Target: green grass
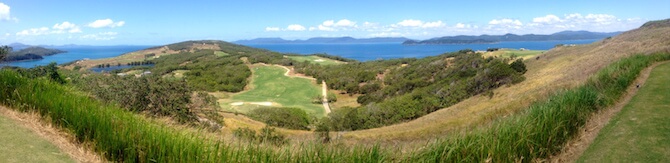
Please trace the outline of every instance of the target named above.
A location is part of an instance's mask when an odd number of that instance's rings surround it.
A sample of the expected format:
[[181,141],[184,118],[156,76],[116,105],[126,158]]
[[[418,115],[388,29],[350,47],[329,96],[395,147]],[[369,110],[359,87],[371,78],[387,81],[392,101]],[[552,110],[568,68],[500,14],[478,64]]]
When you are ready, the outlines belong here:
[[598,136],[591,145],[580,158],[579,162],[670,162],[670,83],[670,63],[666,63],[655,68],[651,73],[646,83],[642,86],[638,92],[622,110],[622,111],[611,120],[606,127],[601,130]]
[[306,143],[280,148],[263,144],[252,144],[228,142],[209,137],[201,132],[174,128],[165,124],[111,105],[106,105],[70,88],[42,79],[28,79],[15,72],[7,70],[0,70],[0,102],[20,111],[34,111],[40,114],[56,126],[67,130],[79,141],[92,145],[94,149],[111,161],[118,162],[378,162],[385,159],[389,154],[377,147],[363,147],[359,146],[349,147],[334,147],[317,143]]
[[565,143],[573,137],[595,111],[613,104],[623,93],[627,87],[631,85],[642,69],[655,62],[670,59],[670,54],[657,54],[645,56],[638,55],[620,60],[607,66],[589,79],[585,85],[572,89],[559,92],[551,96],[545,101],[536,102],[522,112],[513,116],[501,119],[493,123],[490,127],[478,129],[465,134],[452,136],[432,144],[422,150],[415,152],[408,158],[408,162],[490,162],[530,162],[537,158],[545,158],[558,152]]
[[114,106],[105,105],[71,89],[45,80],[32,80],[21,77],[15,72],[4,70],[0,72],[0,102],[7,104],[18,110],[33,110],[50,119],[56,126],[67,128],[78,140],[91,143],[111,161],[126,162],[383,162],[486,162],[530,162],[557,153],[566,141],[572,138],[593,112],[613,104],[634,80],[642,69],[657,61],[670,59],[670,54],[644,56],[638,55],[618,61],[601,70],[582,86],[557,93],[546,100],[538,102],[522,112],[514,115],[502,118],[490,126],[447,137],[418,150],[407,153],[389,153],[390,149],[381,149],[376,146],[370,147],[311,144],[294,144],[294,147],[271,147],[255,144],[237,145],[210,138],[199,132],[174,128]]
[[342,64],[345,62],[338,61],[331,59],[320,57],[318,56],[309,55],[305,56],[286,56],[289,58],[296,61],[301,62],[308,61],[306,62],[314,63],[322,65],[333,65]]
[[230,54],[220,51],[214,51],[214,54],[220,57],[223,56],[227,56]]
[[531,59],[531,58],[536,56],[545,52],[546,51],[540,50],[523,50],[523,51],[516,49],[501,49],[498,51],[493,52],[489,55],[486,56],[496,56],[500,57],[507,58],[513,55],[514,55],[518,58],[524,58],[524,60]]
[[235,95],[231,98],[232,102],[223,104],[224,107],[229,107],[234,110],[245,113],[259,106],[246,104],[239,106],[231,106],[230,104],[234,102],[271,102],[279,104],[284,107],[296,107],[305,110],[308,114],[319,117],[324,115],[324,107],[320,104],[315,104],[311,103],[313,98],[321,94],[321,88],[315,84],[313,80],[295,77],[288,77],[283,74],[287,71],[279,66],[258,66],[253,69],[252,89]]
[[0,135],[0,162],[75,162],[68,155],[60,151],[57,147],[30,130],[21,126],[13,121],[3,116],[0,116],[0,131],[3,131]]

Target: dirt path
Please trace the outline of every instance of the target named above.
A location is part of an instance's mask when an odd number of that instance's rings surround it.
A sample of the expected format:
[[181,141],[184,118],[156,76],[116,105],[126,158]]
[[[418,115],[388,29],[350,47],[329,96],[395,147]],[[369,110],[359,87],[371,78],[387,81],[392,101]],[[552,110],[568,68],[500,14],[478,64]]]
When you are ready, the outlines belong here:
[[645,83],[652,69],[661,64],[668,63],[669,61],[655,63],[644,69],[633,83],[632,85],[627,88],[626,92],[618,101],[614,106],[608,108],[595,113],[590,118],[577,136],[568,142],[558,155],[553,156],[549,158],[548,162],[576,162],[583,153],[590,145],[598,135],[599,131],[610,121],[610,119],[620,112],[625,105],[629,102],[636,93],[638,91],[637,84],[642,85]]
[[65,153],[78,162],[105,162],[103,159],[92,151],[82,146],[81,144],[75,143],[75,139],[68,134],[56,128],[50,124],[42,120],[38,114],[34,113],[28,113],[18,112],[7,108],[3,106],[0,106],[0,116],[3,116],[30,130],[34,133],[53,144],[60,149],[61,152]]
[[327,86],[325,81],[326,80],[322,81],[322,89],[323,103],[322,101],[325,111],[325,113],[326,115],[330,113],[331,111],[328,101],[327,94]]

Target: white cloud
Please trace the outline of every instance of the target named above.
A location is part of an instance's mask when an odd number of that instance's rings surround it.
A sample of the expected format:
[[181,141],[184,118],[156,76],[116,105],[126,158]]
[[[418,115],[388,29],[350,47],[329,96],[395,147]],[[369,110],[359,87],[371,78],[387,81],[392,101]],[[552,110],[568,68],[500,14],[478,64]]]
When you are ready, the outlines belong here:
[[50,29],[46,27],[43,27],[39,28],[33,28],[21,31],[16,33],[17,36],[34,36],[50,34],[49,30]]
[[370,37],[400,37],[405,36],[401,33],[397,32],[382,32],[378,33],[374,33],[367,35]]
[[550,14],[543,17],[539,17],[533,18],[532,22],[537,23],[548,23],[548,24],[552,23],[556,23],[561,22],[561,20],[558,16]]
[[81,36],[80,39],[89,40],[112,40],[116,38],[117,32],[101,32],[97,34],[89,34]]
[[336,27],[354,27],[356,26],[356,22],[353,22],[347,19],[344,19],[340,20],[336,23],[333,25]]
[[395,26],[406,27],[415,27],[428,28],[432,28],[443,27],[447,25],[441,21],[429,22],[424,22],[420,20],[408,19],[406,20],[404,20],[396,24]]
[[548,34],[568,30],[585,30],[597,32],[608,32],[629,30],[640,26],[645,20],[638,18],[617,18],[616,16],[605,14],[586,14],[574,13],[561,16],[550,14],[524,19],[505,18],[493,19],[489,21],[479,22],[458,23],[449,25],[443,20],[428,21],[417,19],[407,19],[398,21],[395,23],[383,24],[367,21],[356,21],[348,19],[332,20],[326,20],[312,26],[305,27],[297,24],[290,25],[286,28],[270,27],[265,28],[266,31],[309,31],[311,36],[322,35],[327,32],[329,36],[336,36],[342,35],[356,37],[395,37],[399,36],[415,38],[425,38],[454,35],[473,35],[490,34],[495,35],[508,33],[521,34]]
[[68,33],[80,33],[82,32],[80,28],[78,26],[67,21],[64,22],[60,24],[56,24],[51,28],[53,29],[52,33],[63,33],[67,32]]
[[489,25],[507,25],[520,26],[524,24],[522,22],[518,20],[508,19],[504,19],[496,20],[498,19],[494,19],[489,22]]
[[326,21],[325,21],[321,24],[324,26],[330,26],[334,25],[334,20],[328,20]]
[[278,31],[281,29],[278,27],[267,27],[266,26],[265,31]]
[[291,31],[303,31],[307,29],[303,26],[298,24],[293,24],[289,25],[286,29],[286,30]]
[[404,20],[398,23],[397,24],[401,26],[408,27],[418,27],[423,25],[423,22],[421,20],[417,20],[409,19],[408,20]]
[[120,27],[124,25],[126,23],[123,21],[114,22],[113,20],[109,19],[101,19],[99,20],[95,20],[95,21],[88,24],[88,27],[95,28],[101,28],[105,27],[109,28]]
[[11,17],[10,12],[10,6],[7,5],[3,3],[0,3],[0,21],[18,21],[18,19],[14,17]]
[[434,22],[427,22],[422,25],[423,28],[434,28],[446,26],[445,25],[442,21],[436,21]]

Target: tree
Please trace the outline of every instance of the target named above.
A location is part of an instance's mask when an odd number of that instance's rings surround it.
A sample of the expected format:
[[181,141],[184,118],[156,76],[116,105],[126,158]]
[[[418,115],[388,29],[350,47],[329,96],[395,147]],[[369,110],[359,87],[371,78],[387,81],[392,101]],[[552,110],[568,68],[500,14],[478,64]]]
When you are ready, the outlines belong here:
[[0,62],[4,61],[12,50],[12,47],[7,46],[5,45],[6,46],[1,46],[0,49]]
[[510,64],[510,67],[517,71],[518,72],[522,73],[523,74],[527,71],[526,66],[523,62],[523,59],[521,58],[514,61],[514,62]]

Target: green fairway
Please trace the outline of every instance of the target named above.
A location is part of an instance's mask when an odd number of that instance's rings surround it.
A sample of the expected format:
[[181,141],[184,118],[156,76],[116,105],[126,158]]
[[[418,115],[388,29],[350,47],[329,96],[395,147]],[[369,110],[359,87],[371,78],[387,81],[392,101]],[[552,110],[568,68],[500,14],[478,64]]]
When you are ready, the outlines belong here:
[[522,58],[525,60],[530,59],[536,56],[545,52],[546,51],[540,50],[527,50],[509,49],[501,49],[499,50],[486,55],[484,56],[496,56],[500,57],[507,58],[513,55],[517,57],[518,58]]
[[234,111],[245,113],[250,110],[265,105],[289,107],[297,107],[303,109],[309,114],[316,116],[324,116],[324,109],[321,104],[312,104],[311,102],[313,98],[321,94],[321,88],[315,84],[313,80],[296,77],[288,77],[284,75],[287,70],[277,66],[258,66],[253,69],[252,89],[232,96],[231,100],[226,102],[222,103],[222,107]]
[[579,162],[670,162],[670,83],[670,63],[666,63],[655,68],[651,73],[647,81],[640,89],[637,93],[618,115],[614,116],[607,125],[600,132],[598,136],[581,157]]
[[68,155],[60,151],[57,147],[46,140],[40,137],[31,131],[17,124],[11,120],[3,116],[0,116],[0,131],[3,131],[0,135],[0,162],[75,162]]
[[230,54],[220,51],[214,51],[214,54],[218,56],[227,56]]
[[307,61],[308,62],[315,63],[323,65],[333,65],[345,63],[343,62],[331,59],[321,57],[317,56],[310,55],[308,56],[287,56],[287,57],[296,61],[301,62]]

